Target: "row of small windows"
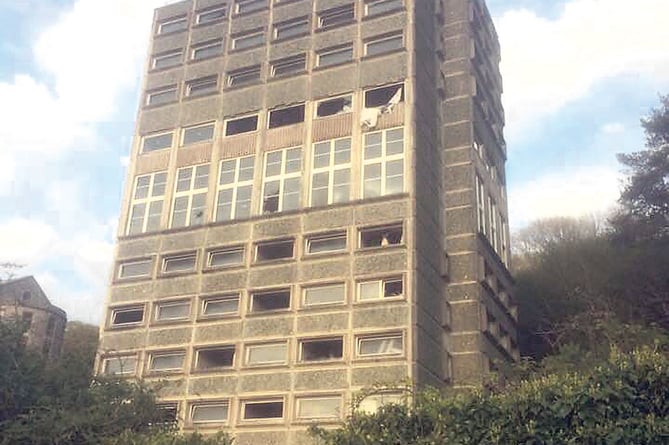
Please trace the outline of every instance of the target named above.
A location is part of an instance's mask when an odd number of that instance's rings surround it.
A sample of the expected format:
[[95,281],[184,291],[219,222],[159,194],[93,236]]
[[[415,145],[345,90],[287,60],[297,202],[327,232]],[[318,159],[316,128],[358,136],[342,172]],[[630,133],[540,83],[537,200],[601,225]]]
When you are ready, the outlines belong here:
[[[204,164],[178,169],[174,187],[172,212],[169,224],[171,228],[201,225],[208,221],[208,213],[212,213],[212,221],[218,222],[246,218],[253,214],[253,194],[256,157],[252,155],[238,158],[222,160],[219,165],[215,207],[212,212],[207,212],[207,198],[209,186],[210,164]],[[396,128],[365,134],[361,162],[360,196],[364,199],[403,193],[405,173],[404,146],[404,128]],[[314,143],[311,154],[311,171],[306,171],[309,188],[308,206],[315,207],[351,201],[354,182],[352,176],[351,137]],[[268,214],[298,209],[302,206],[302,184],[305,171],[303,164],[303,151],[301,146],[264,153],[260,195],[257,214]],[[166,192],[167,172],[158,172],[136,177],[126,234],[135,234],[159,230]]]
[[[379,248],[402,245],[404,241],[402,223],[364,228],[359,229],[358,245],[359,249]],[[346,230],[306,236],[304,251],[306,255],[333,253],[345,251],[348,246]],[[295,240],[291,238],[259,242],[254,245],[254,263],[262,263],[279,260],[289,260],[295,258]],[[243,245],[215,249],[206,251],[205,269],[241,266],[245,265],[245,249]],[[190,272],[195,272],[198,264],[197,252],[163,255],[160,269],[162,274]],[[149,259],[126,261],[119,263],[117,277],[121,279],[151,277],[153,270],[153,260]]]
[[509,257],[507,240],[508,226],[507,222],[500,211],[497,204],[491,195],[487,193],[483,180],[476,174],[475,181],[477,208],[477,217],[478,231],[486,237],[495,252],[497,253],[504,264],[508,265]]
[[[362,303],[380,301],[400,300],[404,298],[404,280],[402,276],[391,276],[382,278],[362,280],[356,283],[356,301]],[[278,311],[287,311],[291,309],[292,287],[252,291],[248,293],[247,314],[262,315]],[[204,321],[221,318],[238,316],[240,312],[241,292],[199,298],[198,320]],[[346,283],[334,283],[325,285],[303,287],[301,291],[301,307],[306,308],[320,307],[328,305],[342,305],[346,303]],[[191,299],[179,299],[154,303],[152,321],[157,324],[187,322],[191,320],[192,304]],[[144,326],[146,309],[144,305],[131,305],[112,308],[108,326],[116,328],[128,328]]]
[[[325,10],[317,13],[317,29],[327,29],[351,23],[356,19],[355,6],[352,2],[351,4],[336,8]],[[292,20],[285,22],[273,25],[275,39],[280,39],[310,32],[309,19],[305,17]],[[370,17],[401,9],[403,8],[403,0],[365,0],[363,12],[365,17]],[[218,22],[226,18],[228,14],[228,4],[221,4],[203,10],[197,11],[194,18],[194,25],[204,25]],[[163,20],[156,25],[156,35],[163,35],[188,30],[188,17],[180,16]],[[262,10],[269,7],[269,0],[235,0],[232,9],[235,14],[244,14]],[[279,0],[274,0],[278,4],[283,3]]]
[[[304,364],[334,362],[342,362],[345,358],[345,336],[334,336],[331,337],[297,339],[297,363]],[[358,335],[354,336],[354,358],[361,359],[380,357],[404,356],[404,334],[400,332],[385,332]],[[267,366],[284,366],[289,364],[289,340],[272,342],[256,343],[246,343],[241,347],[243,360],[242,366],[250,367]],[[192,372],[218,372],[233,369],[237,360],[237,344],[197,347],[193,348],[193,361]],[[147,352],[146,373],[183,373],[186,367],[187,349],[175,349],[167,351]],[[139,361],[137,354],[107,357],[103,359],[102,372],[106,375],[136,375]]]

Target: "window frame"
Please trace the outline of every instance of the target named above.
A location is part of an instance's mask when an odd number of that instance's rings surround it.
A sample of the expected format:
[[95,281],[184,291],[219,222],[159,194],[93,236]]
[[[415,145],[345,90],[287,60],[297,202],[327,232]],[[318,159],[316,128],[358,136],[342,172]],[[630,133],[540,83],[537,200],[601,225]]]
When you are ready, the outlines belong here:
[[[268,0],[235,0],[233,5],[234,9],[234,14],[237,15],[249,14],[257,12],[268,8]],[[240,10],[240,5],[245,4],[249,4],[253,5],[255,3],[264,5],[260,7],[255,7],[252,9],[244,11]]]
[[[181,299],[177,300],[158,301],[154,303],[152,322],[157,323],[164,324],[181,322],[190,320],[192,311],[192,303],[190,299]],[[161,307],[168,306],[179,306],[182,305],[187,305],[187,314],[184,316],[169,318],[159,318]]]
[[[200,297],[199,318],[208,320],[211,319],[235,317],[240,315],[241,303],[241,292],[225,294],[219,294]],[[206,313],[207,304],[211,302],[230,301],[236,300],[237,304],[235,312],[229,312],[210,314]]]
[[[165,209],[165,202],[167,187],[167,171],[159,171],[135,176],[127,217],[125,233],[128,236],[159,231],[161,228],[162,216]],[[140,185],[140,179],[148,177],[149,181],[147,185],[147,193],[145,197],[138,198],[137,196]],[[140,230],[135,232],[131,231],[137,219],[141,219]],[[142,212],[141,218],[135,215],[135,206],[144,206]],[[154,204],[159,204],[160,210],[158,213],[152,213],[152,207],[155,211]],[[160,191],[162,188],[162,193],[154,195],[157,186]],[[163,178],[160,182],[156,182],[157,177]]]
[[[407,168],[406,126],[399,126],[365,133],[363,137],[361,175],[360,188],[361,186],[360,195],[362,199],[367,199],[401,194],[406,192]],[[402,192],[388,193],[388,165],[393,162],[402,160]],[[365,173],[367,167],[376,164],[380,164],[380,189],[378,195],[367,196],[365,189],[366,183],[371,181],[366,180]],[[388,133],[400,129],[402,130],[402,153],[387,155],[388,145]],[[381,134],[381,152],[380,156],[369,159],[365,159],[365,152],[367,148],[367,138],[377,134]]]
[[[248,308],[247,315],[268,315],[280,312],[291,311],[293,301],[293,291],[291,286],[287,287],[264,289],[253,290],[248,293]],[[264,296],[272,295],[274,294],[287,294],[288,300],[288,305],[284,307],[265,309],[259,309],[255,308],[256,304],[256,298]]]
[[[189,402],[188,407],[188,425],[200,425],[223,424],[228,424],[230,419],[230,402],[229,398],[224,400],[214,401],[215,400],[209,401],[193,401]],[[195,421],[193,420],[195,412],[195,407],[213,407],[215,406],[224,406],[226,415],[225,419],[219,420]]]
[[[297,55],[275,60],[270,62],[270,77],[274,78],[278,78],[286,76],[293,74],[302,73],[306,72],[307,62],[307,53],[302,53]],[[283,68],[293,66],[297,66],[298,63],[301,63],[300,68],[296,70],[284,71],[277,74],[277,67]]]
[[[305,238],[304,255],[307,256],[329,254],[333,252],[344,252],[348,251],[348,234],[346,230],[341,231],[324,233],[307,234],[303,237]],[[327,250],[319,252],[311,252],[311,246],[313,241],[319,241],[331,239],[339,239],[344,238],[344,247],[340,249]]]
[[[184,371],[186,362],[187,354],[186,350],[176,350],[170,350],[152,351],[148,352],[148,355],[146,367],[147,372],[152,374],[175,373],[179,373]],[[176,357],[181,356],[181,366],[172,368],[156,369],[153,366],[156,358],[165,357]]]
[[[161,257],[161,275],[167,275],[184,274],[193,273],[197,271],[198,267],[198,251],[193,251],[191,252],[173,253],[163,254]],[[180,261],[192,258],[192,262],[193,264],[192,268],[187,269],[167,270],[169,261]]]
[[[369,38],[364,41],[363,46],[363,53],[364,57],[374,57],[382,55],[391,53],[405,49],[405,41],[404,32],[387,34],[379,36],[374,36]],[[400,42],[400,46],[396,48],[395,47],[388,49],[380,50],[370,53],[369,47],[398,39],[399,38]]]
[[[302,124],[306,121],[306,104],[304,103],[300,103],[288,106],[283,106],[275,108],[268,110],[267,119],[267,128],[268,130]],[[276,113],[280,113],[289,111],[290,110],[296,110],[297,115],[298,119],[301,115],[301,120],[296,120],[298,121],[287,123],[281,123],[277,124],[272,122],[273,117]]]
[[[398,11],[406,6],[404,5],[402,0],[364,0],[364,6],[363,17],[374,17],[381,16],[385,14],[390,13],[394,11]],[[380,12],[370,13],[370,5],[379,4],[383,5],[384,3],[388,3],[392,5],[397,4],[397,6],[392,6],[385,8],[383,8]]]
[[[347,286],[345,282],[339,282],[337,283],[318,284],[310,285],[306,285],[301,289],[302,291],[301,308],[318,308],[322,307],[329,306],[343,305],[347,303]],[[331,301],[316,303],[307,303],[307,296],[308,292],[317,289],[326,289],[328,288],[342,288],[343,292],[342,299],[337,301]]]
[[[286,341],[274,342],[252,343],[244,345],[244,365],[248,367],[257,367],[280,366],[284,366],[288,364],[290,351],[289,348],[289,340],[284,340]],[[252,362],[250,360],[251,350],[255,348],[264,347],[277,347],[282,346],[285,352],[283,360],[279,361],[274,361]]]
[[[405,277],[402,275],[394,275],[381,278],[371,279],[364,279],[356,281],[356,303],[372,303],[382,301],[390,301],[406,299],[406,294]],[[370,285],[373,283],[377,283],[378,296],[374,298],[361,299],[363,285]],[[398,282],[398,281],[402,283],[402,293],[399,295],[385,296],[385,290],[387,283]]]
[[[219,165],[216,192],[216,199],[213,218],[215,222],[233,221],[242,218],[250,218],[253,214],[253,196],[256,170],[255,161],[255,155],[232,158],[221,159]],[[222,203],[222,199],[227,190],[231,190],[230,201],[230,206],[227,218],[221,218]],[[222,184],[224,172],[233,172],[233,177],[232,182]],[[248,188],[248,200],[240,200],[240,189],[245,192]],[[250,170],[250,178],[241,180],[242,175],[245,170]],[[224,165],[234,162],[234,169],[230,170],[223,170]],[[246,214],[242,213],[241,218],[238,213],[245,208],[246,208]],[[250,160],[250,168],[242,164],[249,164]],[[247,203],[247,206],[243,208],[243,203]]]
[[[183,50],[179,49],[156,54],[151,57],[151,70],[164,70],[173,68],[183,64]],[[174,63],[170,63],[166,65],[159,66],[161,60],[170,59],[178,56],[178,62],[175,58]]]
[[[357,231],[358,235],[358,249],[361,250],[378,249],[404,246],[406,245],[405,236],[405,226],[403,221],[394,223],[374,226],[359,227]],[[399,243],[390,243],[383,247],[383,242],[378,246],[363,246],[363,239],[366,234],[377,232],[392,231],[398,229],[401,233],[401,237]]]
[[[208,221],[207,214],[207,200],[209,192],[209,181],[211,173],[211,167],[210,163],[204,163],[177,169],[172,198],[169,226],[171,228],[181,228],[205,225]],[[185,219],[183,225],[175,225],[175,217],[177,200],[186,198]],[[195,207],[193,205],[195,198],[204,195],[202,210],[202,219],[201,223],[193,223],[192,218]],[[190,170],[189,189],[178,191],[181,171]],[[198,169],[206,167],[206,186],[197,188],[197,178],[205,175],[201,174],[198,177]]]
[[[343,362],[346,356],[345,339],[345,335],[340,335],[338,336],[314,337],[298,339],[298,353],[297,362],[300,364],[321,364],[333,362]],[[341,348],[341,356],[339,357],[327,358],[308,360],[304,358],[304,345],[307,343],[312,343],[327,342],[332,341],[334,342],[339,341]]]
[[[216,122],[207,122],[209,123],[198,124],[182,128],[181,147],[191,146],[213,142],[216,137]],[[207,139],[201,139],[193,141],[186,142],[186,137],[188,132],[191,131],[206,128],[211,128],[211,137]]]
[[[245,134],[257,132],[259,129],[259,113],[255,113],[249,115],[237,117],[233,117],[225,120],[224,123],[224,130],[223,137],[230,137],[242,134]],[[255,118],[255,128],[252,130],[237,132],[230,134],[229,131],[229,123],[234,122]]]
[[[278,422],[284,420],[286,417],[286,402],[285,397],[269,397],[271,398],[253,399],[241,399],[239,404],[240,406],[240,422],[247,423],[274,422]],[[281,403],[281,407],[282,415],[279,417],[264,417],[246,418],[246,407],[250,404],[269,404],[272,403]]]
[[[171,149],[174,145],[174,130],[170,130],[168,131],[164,131],[147,134],[142,136],[141,141],[140,154],[152,153],[158,151]],[[158,148],[153,148],[147,151],[145,148],[147,141],[169,135],[170,135],[170,144],[166,146],[162,146]]]
[[[157,36],[168,35],[173,33],[182,32],[188,30],[188,18],[185,14],[181,16],[179,16],[168,18],[156,23],[156,27],[155,34]],[[163,26],[173,24],[183,22],[184,26],[180,28],[169,31],[163,31]]]
[[[309,16],[304,16],[295,18],[272,24],[272,41],[283,41],[291,39],[310,34],[311,30]],[[284,29],[292,29],[299,26],[303,26],[303,30],[294,34],[292,33],[286,36],[280,36],[281,27],[284,27]]]
[[[146,321],[146,304],[132,304],[130,305],[118,306],[109,308],[108,327],[113,329],[132,328],[139,327],[144,325]],[[130,322],[124,323],[115,323],[116,315],[120,312],[140,311],[141,309],[142,315],[141,320],[137,321]]]
[[[122,261],[118,261],[117,269],[116,280],[125,280],[138,279],[151,278],[153,275],[153,258],[142,258],[141,259],[137,259]],[[147,274],[127,276],[123,276],[123,269],[128,265],[140,264],[139,263],[149,263],[149,270]]]
[[[303,183],[302,176],[304,164],[304,151],[302,146],[297,146],[264,152],[261,189],[261,196],[259,213],[260,215],[281,213],[287,211],[299,210],[303,207],[302,200],[302,193]],[[286,184],[290,182],[292,185],[297,179],[297,192],[289,193],[291,195],[297,195],[297,200],[296,207],[285,209],[286,189]],[[281,153],[281,159],[279,163],[280,173],[267,176],[268,159],[277,153]],[[297,170],[288,172],[289,158],[289,152],[299,152],[299,158],[300,166]],[[276,210],[265,210],[265,205],[267,200],[276,196]],[[278,182],[278,189],[275,194],[267,194],[268,184]],[[295,158],[290,160],[295,162]]]
[[[406,343],[404,338],[405,336],[403,332],[389,332],[387,333],[355,335],[355,357],[358,359],[363,359],[379,357],[402,357],[406,355]],[[362,342],[373,340],[386,340],[395,339],[400,338],[402,345],[402,351],[398,353],[391,353],[385,352],[369,354],[362,354],[360,350],[361,348]]]
[[[354,106],[354,99],[353,94],[346,94],[334,97],[329,97],[321,99],[316,101],[314,108],[314,114],[313,119],[322,119],[329,118],[340,115],[345,114],[352,113]],[[333,102],[339,100],[344,100],[349,97],[350,105],[350,109],[344,112],[345,106],[341,108],[343,110],[333,114],[329,114],[324,116],[318,116],[318,110],[320,105],[327,102]]]
[[[106,356],[103,356],[102,360],[101,369],[101,374],[108,376],[125,376],[136,375],[137,371],[137,367],[139,362],[138,353],[132,354],[118,354]],[[108,363],[114,360],[121,360],[123,359],[129,359],[134,362],[133,366],[126,371],[111,373],[108,372]],[[122,370],[124,365],[121,365]]]
[[[222,56],[224,53],[224,44],[223,39],[215,39],[217,40],[212,40],[195,44],[190,47],[189,61],[195,62],[209,59]],[[210,53],[207,51],[213,48],[219,48],[215,51]],[[196,55],[204,50],[205,55],[201,56]]]
[[[254,264],[260,264],[271,263],[279,261],[283,261],[294,260],[296,255],[296,248],[295,238],[282,238],[280,239],[275,239],[259,241],[254,244]],[[259,259],[259,252],[260,248],[284,243],[288,243],[289,241],[292,245],[292,255],[289,257],[284,257],[269,259]]]
[[[200,10],[196,12],[195,23],[196,25],[201,26],[208,25],[222,21],[228,18],[228,5],[225,3],[223,3],[218,5],[212,6],[208,8]],[[202,22],[202,16],[219,12],[219,11],[223,11],[223,16],[208,20]]]
[[[236,245],[238,246],[233,246],[217,248],[211,248],[206,251],[206,262],[205,269],[224,269],[244,266],[246,262],[246,250],[244,245]],[[216,265],[212,264],[212,257],[217,254],[226,253],[229,252],[241,252],[241,260],[239,263],[235,263],[222,265]]]
[[[346,203],[351,201],[351,197],[355,184],[352,176],[353,172],[353,163],[352,159],[353,153],[353,142],[352,137],[346,137],[314,142],[311,147],[311,171],[309,177],[309,207],[313,208],[320,207],[325,207],[330,205]],[[316,175],[322,175],[326,173],[328,177],[327,192],[327,202],[324,204],[314,204],[314,188]],[[337,200],[336,197],[337,186],[341,187],[342,183],[338,185],[335,183],[338,172],[348,171],[348,183],[344,183],[348,189],[348,195],[342,200]],[[316,150],[317,146],[322,146],[327,143],[329,144],[328,161],[328,165],[316,167]],[[348,139],[348,162],[336,164],[337,153],[337,144]],[[317,190],[322,190],[322,187]]]
[[[265,45],[267,41],[265,28],[257,29],[242,33],[231,36],[230,42],[230,50],[235,52],[247,50],[260,47]],[[240,47],[240,42],[244,42],[244,45]]]
[[[183,83],[185,84],[184,91],[184,97],[189,98],[196,98],[219,93],[219,89],[218,74],[215,75],[207,76],[188,80]],[[213,88],[210,90],[203,90],[200,92],[194,93],[192,88],[197,87],[202,88],[203,85],[209,85],[213,83]]]
[[[175,102],[178,100],[178,85],[176,84],[166,86],[153,89],[145,92],[145,101],[144,105],[147,107],[157,107]],[[152,102],[152,98],[162,95],[168,94],[169,93],[173,93],[173,98],[155,103]]]
[[[347,63],[352,63],[355,59],[355,52],[353,43],[347,44],[335,47],[327,48],[317,51],[316,56],[316,68],[325,68],[332,67]],[[343,53],[345,52],[350,52],[350,58],[335,61],[325,64],[322,62],[324,57],[332,56],[339,53]]]
[[[234,370],[237,359],[237,348],[235,344],[224,344],[222,345],[210,345],[199,347],[194,347],[193,372],[201,373],[212,372],[219,372],[222,370]],[[217,351],[219,350],[232,350],[232,357],[231,364],[226,366],[216,366],[203,369],[199,368],[200,358],[200,353],[204,351]]]
[[[356,21],[356,10],[355,3],[351,1],[351,3],[333,8],[328,9],[317,12],[317,30],[328,30],[353,23]],[[342,19],[338,18],[341,15],[347,14],[351,12],[353,17]],[[337,20],[334,23],[326,24],[323,19],[328,20],[333,18]]]
[[[340,394],[333,395],[325,394],[320,395],[300,395],[295,397],[295,419],[300,422],[317,420],[324,421],[337,420],[341,419],[344,412],[343,405],[344,397]],[[316,401],[318,400],[336,400],[339,406],[337,415],[331,416],[317,416],[319,415],[303,416],[300,415],[300,409],[303,401]]]

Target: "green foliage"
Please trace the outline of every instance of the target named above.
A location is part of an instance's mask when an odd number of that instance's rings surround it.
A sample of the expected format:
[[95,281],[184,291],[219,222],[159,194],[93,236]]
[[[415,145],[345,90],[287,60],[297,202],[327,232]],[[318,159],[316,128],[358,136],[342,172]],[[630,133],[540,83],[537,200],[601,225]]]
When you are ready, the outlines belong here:
[[535,377],[512,385],[500,392],[477,391],[446,396],[433,389],[416,394],[411,406],[399,405],[385,406],[374,415],[354,414],[337,430],[328,430],[314,427],[311,432],[327,445],[492,445],[529,444],[533,445],[566,444],[657,445],[666,444],[669,439],[669,360],[666,355],[646,348],[626,355],[614,350],[609,360],[587,372],[555,374]]

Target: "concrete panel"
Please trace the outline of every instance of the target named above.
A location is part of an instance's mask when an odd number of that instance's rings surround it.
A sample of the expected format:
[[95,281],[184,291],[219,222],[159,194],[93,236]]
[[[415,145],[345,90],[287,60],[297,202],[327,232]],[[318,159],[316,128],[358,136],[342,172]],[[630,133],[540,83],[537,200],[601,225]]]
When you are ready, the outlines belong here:
[[478,280],[479,272],[479,257],[477,253],[473,252],[473,253],[457,255],[452,255],[449,259],[449,268],[451,282],[472,281]]
[[183,250],[184,251],[191,251],[203,245],[205,234],[205,230],[198,230],[181,233],[177,233],[162,237],[161,252],[171,252]]
[[259,12],[248,15],[244,15],[236,16],[232,22],[230,32],[234,34],[262,27],[266,28],[269,21],[269,11],[262,11],[264,12]]
[[301,334],[313,332],[329,332],[342,331],[348,329],[348,321],[349,317],[348,312],[343,313],[297,317],[297,333]]
[[196,274],[191,276],[188,276],[176,278],[162,278],[155,281],[154,296],[158,297],[178,295],[183,295],[194,294],[198,292],[200,288],[199,278]]
[[170,397],[181,397],[185,396],[186,392],[186,383],[185,379],[162,379],[155,381],[148,381],[149,384],[155,387],[157,397],[169,398]]
[[260,65],[266,60],[266,47],[257,47],[259,48],[239,52],[229,53],[226,62],[226,72],[234,71],[235,70]]
[[184,15],[190,11],[192,4],[189,0],[176,3],[172,4],[156,9],[155,14],[156,20],[160,22],[160,21],[177,16]]
[[232,322],[226,322],[221,324],[205,326],[199,326],[195,328],[194,343],[213,343],[228,342],[241,337],[242,329],[242,323],[237,321]]
[[306,76],[307,75],[295,78],[278,80],[273,82],[267,86],[267,107],[271,109],[278,106],[294,104],[307,101],[309,95],[307,78]]
[[141,135],[145,135],[154,132],[176,128],[178,126],[179,104],[174,104],[172,105],[168,105],[155,109],[146,109],[142,111],[139,121],[138,130]]
[[264,87],[261,85],[233,91],[227,91],[225,94],[225,99],[222,104],[221,108],[223,117],[233,117],[256,111],[262,108],[263,103]]
[[481,354],[475,352],[468,354],[461,354],[453,355],[452,359],[453,377],[454,383],[460,385],[464,385],[468,384],[473,385],[480,385],[483,377],[482,374],[483,358]]
[[219,74],[223,71],[223,67],[224,59],[221,57],[214,58],[203,60],[196,63],[191,63],[186,66],[185,73],[185,80],[191,80]]
[[246,287],[248,273],[245,269],[241,271],[221,272],[204,274],[202,278],[202,285],[201,289],[203,293],[208,293],[223,292],[242,289]]
[[112,332],[108,331],[101,336],[100,341],[99,350],[102,352],[116,352],[130,350],[144,347],[145,343],[145,331],[139,331]]
[[361,29],[363,41],[371,37],[388,33],[395,31],[404,31],[407,23],[407,13],[401,10],[399,13],[388,16],[381,17],[371,20],[366,20]]
[[123,240],[119,240],[117,244],[117,254],[116,259],[119,260],[129,258],[143,257],[150,252],[157,252],[160,241],[160,236],[154,236],[146,238]]
[[160,329],[162,330],[154,329],[150,330],[147,341],[147,347],[151,347],[169,345],[173,345],[190,343],[191,339],[192,328],[188,327],[186,328]]
[[355,208],[355,224],[363,224],[367,225],[388,223],[400,221],[408,216],[410,212],[409,201],[393,201],[374,204],[366,204]]
[[289,2],[291,4],[286,7],[281,7],[284,2],[279,3],[274,5],[273,17],[274,23],[277,23],[299,17],[310,15],[312,11],[312,2],[303,0],[296,2],[297,1]]
[[153,284],[152,280],[145,282],[127,285],[113,285],[111,289],[111,294],[110,298],[111,302],[140,301],[152,298]]
[[293,332],[293,320],[292,316],[283,317],[273,316],[272,317],[256,318],[249,318],[245,320],[243,330],[243,337],[247,339],[255,337],[279,337],[291,335]]
[[180,68],[173,69],[149,73],[146,76],[146,90],[150,90],[169,85],[178,84],[184,79],[184,70]]
[[350,25],[333,29],[329,31],[316,34],[313,38],[314,44],[314,50],[318,51],[324,49],[354,42],[356,40],[357,28],[357,24],[354,23]]
[[392,327],[404,327],[408,325],[410,321],[409,316],[409,310],[407,306],[393,307],[389,307],[382,303],[381,305],[363,309],[358,307],[353,310],[353,328]]
[[314,262],[303,261],[299,266],[299,282],[305,282],[331,278],[335,279],[340,278],[346,278],[350,272],[350,261],[347,257],[339,260],[333,260]]
[[445,148],[450,148],[467,146],[471,146],[473,139],[472,127],[469,122],[462,122],[457,124],[447,125],[444,126],[442,132],[442,139]]
[[242,242],[247,240],[250,236],[251,224],[237,223],[233,225],[218,226],[209,228],[206,234],[206,240],[205,242],[206,246],[215,246],[227,244],[232,244],[236,242]]
[[362,80],[361,81],[361,87],[367,87],[402,81],[407,77],[408,61],[408,56],[406,52],[380,57],[376,57],[369,60],[364,60],[361,65]]
[[352,371],[352,386],[359,386],[368,387],[379,384],[382,385],[402,384],[404,380],[408,377],[408,369],[406,365],[396,365],[394,366],[377,366],[366,368],[354,368]]
[[151,54],[157,54],[162,53],[174,50],[179,50],[185,48],[188,42],[188,32],[180,32],[159,37],[154,39]]
[[311,36],[306,36],[306,37],[285,42],[279,42],[275,43],[270,46],[270,53],[269,60],[272,61],[304,53],[309,51],[311,47]]
[[303,224],[304,232],[326,231],[331,229],[344,228],[353,223],[353,210],[350,208],[344,208],[342,209],[334,209],[322,211],[307,213],[303,215]]
[[357,255],[354,262],[354,275],[360,275],[373,274],[391,272],[401,272],[407,268],[407,254],[404,250],[385,254],[380,251],[373,254]]
[[470,188],[474,187],[474,180],[473,178],[474,174],[470,165],[458,165],[460,166],[445,167],[443,175],[444,177],[444,187],[451,190],[458,189]]
[[220,111],[222,100],[220,94],[206,97],[184,101],[182,105],[181,112],[179,119],[180,126],[186,126],[198,124],[216,120],[220,117]]
[[336,370],[327,370],[315,371],[295,372],[295,390],[320,390],[343,389],[348,387],[347,370],[345,369],[340,369]]
[[239,379],[239,386],[238,391],[241,392],[284,391],[289,391],[291,384],[291,374],[287,373],[273,373],[271,374],[241,375]]
[[266,445],[288,445],[288,432],[281,430],[283,431],[261,432],[240,432],[235,435],[235,445],[255,445],[259,444]]
[[277,219],[274,218],[270,220],[258,222],[253,225],[253,240],[260,240],[275,237],[285,237],[298,235],[301,231],[301,224],[299,216],[294,217]]
[[466,300],[475,300],[479,298],[480,294],[480,285],[477,283],[470,283],[472,284],[458,285],[452,285],[447,287],[445,293],[447,301],[451,302],[455,301]]
[[237,382],[238,378],[235,376],[221,376],[217,377],[205,377],[201,378],[195,377],[190,378],[188,394],[191,395],[202,396],[213,395],[217,396],[224,395],[234,395],[237,391]]
[[223,22],[217,23],[206,26],[202,26],[193,28],[191,32],[191,45],[211,40],[218,39],[222,38],[226,36],[228,24],[226,20]]
[[[475,230],[477,223],[477,219],[476,210],[471,206],[467,207],[464,207],[447,210],[444,213],[445,232],[449,236],[451,236],[470,233]],[[450,252],[454,252],[452,249]]]
[[249,288],[255,288],[271,286],[279,286],[288,285],[295,282],[297,275],[297,267],[294,263],[289,265],[256,267],[252,268],[249,277]]
[[357,88],[357,83],[358,71],[356,65],[347,65],[341,67],[329,69],[318,72],[314,72],[312,76],[312,97],[318,98],[337,95],[352,91]]

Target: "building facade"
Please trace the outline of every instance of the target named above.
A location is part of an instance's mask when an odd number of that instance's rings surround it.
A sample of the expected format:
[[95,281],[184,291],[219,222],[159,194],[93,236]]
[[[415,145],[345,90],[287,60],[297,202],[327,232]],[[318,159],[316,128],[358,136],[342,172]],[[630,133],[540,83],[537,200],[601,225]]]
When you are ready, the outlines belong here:
[[67,320],[65,311],[53,305],[32,275],[30,276],[0,282],[0,320],[17,319],[22,320],[27,327],[26,336],[26,343],[28,347],[39,352],[46,358],[55,359],[60,357]]
[[[498,40],[483,0],[195,0],[172,4],[156,10],[119,227],[114,269],[101,334],[98,372],[165,381],[160,397],[186,430],[230,430],[240,444],[308,444],[307,425],[335,423],[345,415],[354,393],[367,386],[405,382],[421,385],[475,386],[497,361],[517,360],[516,309],[510,292],[508,222],[504,177],[505,152]],[[400,397],[390,390],[363,400],[365,410]]]

